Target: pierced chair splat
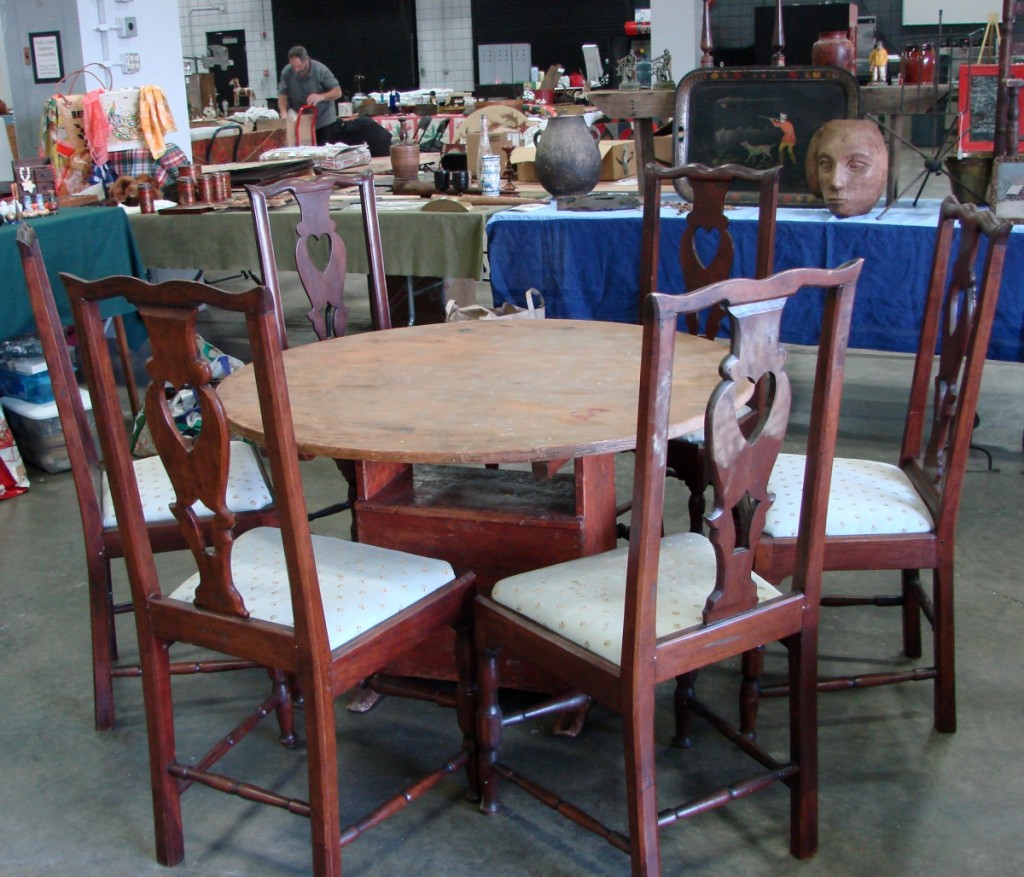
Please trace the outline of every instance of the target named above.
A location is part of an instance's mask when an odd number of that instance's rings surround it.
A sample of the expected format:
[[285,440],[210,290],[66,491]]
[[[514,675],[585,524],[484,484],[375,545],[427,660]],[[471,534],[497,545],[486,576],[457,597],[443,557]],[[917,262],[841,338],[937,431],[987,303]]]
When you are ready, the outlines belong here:
[[[683,296],[652,294],[646,301],[637,427],[638,437],[629,546],[504,579],[476,599],[476,634],[480,687],[479,727],[481,810],[493,814],[498,808],[497,779],[510,781],[630,855],[634,876],[661,874],[659,829],[781,781],[790,789],[790,849],[800,859],[814,854],[817,845],[816,664],[817,618],[825,508],[837,428],[844,359],[856,282],[862,265],[861,259],[834,270],[796,269],[761,279],[730,279]],[[656,684],[682,677],[690,683],[699,669],[769,642],[782,641],[789,654],[790,683],[798,695],[790,701],[790,757],[781,760],[748,739],[698,700],[689,684],[682,695],[686,711],[699,714],[763,766],[763,773],[659,812],[656,781],[655,694]],[[629,833],[619,832],[497,759],[504,717],[498,702],[497,656],[504,647],[554,672],[576,691],[622,716]],[[778,330],[785,300],[803,287],[824,288],[824,320],[812,417],[815,448],[809,459],[796,574],[789,590],[777,590],[752,572],[753,556],[771,498],[766,485],[786,430],[791,394]],[[707,404],[705,423],[714,506],[707,519],[711,536],[691,532],[663,535],[667,439],[671,421],[671,366],[679,316],[724,304],[733,327],[730,350],[721,363],[721,380]],[[765,388],[757,428],[745,434],[737,413],[738,396],[752,384]]]
[[[298,206],[299,218],[295,228],[294,252],[299,279],[311,305],[307,315],[318,340],[344,336],[347,327],[349,308],[345,299],[348,248],[330,215],[330,199],[335,192],[355,188],[359,191],[364,239],[369,267],[368,282],[372,329],[391,329],[382,243],[371,173],[359,175],[324,174],[312,180],[289,178],[265,185],[246,185],[252,208],[257,247],[264,283],[273,291],[283,346],[288,347],[283,308],[283,299],[270,223],[269,201],[286,194],[293,196]],[[355,470],[352,461],[338,460],[337,465],[347,483],[347,500],[310,513],[313,519],[350,509],[356,497]],[[352,535],[356,536],[356,525],[353,518]]]
[[[652,291],[664,288],[659,284],[660,250],[660,192],[663,181],[668,180],[692,203],[677,254],[687,292],[728,278],[732,272],[735,253],[735,242],[729,230],[727,207],[739,184],[756,186],[758,197],[757,247],[754,264],[754,278],[768,277],[773,270],[779,185],[781,167],[756,170],[732,164],[711,168],[698,163],[662,168],[650,163],[646,171],[641,251],[640,302]],[[709,482],[706,471],[706,448],[703,435],[699,433],[670,440],[668,456],[668,472],[686,483],[690,491],[689,509],[691,530],[698,533],[703,529],[704,495]],[[714,306],[703,314],[690,313],[685,316],[686,331],[711,339],[718,336],[725,314],[724,307]]]
[[[837,457],[829,506],[829,523],[824,546],[825,570],[900,570],[901,588],[898,594],[865,597],[825,594],[823,606],[875,605],[901,607],[904,655],[918,659],[922,655],[921,615],[930,623],[933,636],[932,665],[824,679],[819,682],[820,691],[862,688],[905,681],[932,680],[934,687],[934,726],[938,732],[955,733],[954,580],[956,524],[983,371],[998,298],[1010,225],[971,205],[961,205],[950,195],[941,206],[931,274],[924,304],[921,331],[913,372],[901,449],[895,464]],[[797,564],[796,520],[800,513],[803,455],[782,454],[778,460],[769,487],[776,495],[757,554],[755,569],[771,582],[780,582]],[[745,664],[742,703],[744,733],[753,736],[759,697],[786,694],[787,686],[761,686],[762,654],[753,654]],[[931,595],[921,583],[920,570],[932,570]]]
[[[17,240],[30,301],[54,393],[82,521],[85,549],[91,634],[95,729],[111,730],[115,723],[114,678],[139,676],[139,664],[119,660],[115,617],[131,610],[130,603],[115,602],[110,561],[124,556],[125,544],[111,500],[106,471],[95,444],[35,231],[27,223],[18,229]],[[231,485],[239,532],[276,520],[273,496],[256,455],[249,446],[237,441],[231,445]],[[146,532],[155,552],[185,550],[186,546],[168,508],[174,496],[170,481],[157,458],[130,461],[142,489]],[[204,673],[256,667],[250,662],[211,660],[172,663],[172,674]],[[118,407],[114,427],[124,430],[124,416]],[[285,718],[281,736],[290,738],[290,720]],[[90,379],[87,384],[93,401],[97,398],[97,389]],[[205,509],[200,516],[205,527],[211,514]],[[124,353],[121,365],[130,373]],[[118,348],[122,350],[122,338],[116,337]],[[97,420],[103,415],[94,408],[94,416]],[[133,384],[129,386],[129,400],[133,394]],[[138,408],[137,397],[131,408]]]
[[[310,819],[312,875],[341,877],[341,848],[466,765],[470,796],[476,798],[474,731],[475,694],[469,630],[473,575],[456,576],[446,562],[309,533],[274,296],[265,286],[234,293],[185,280],[155,284],[119,276],[91,283],[65,276],[85,361],[97,385],[101,443],[107,460],[114,503],[123,532],[142,662],[157,858],[162,865],[175,865],[185,857],[180,795],[195,783],[255,802],[277,807]],[[340,822],[335,698],[443,627],[455,628],[458,675],[452,754],[436,769],[344,828]],[[172,641],[214,648],[235,658],[268,664],[297,679],[303,696],[309,800],[300,800],[214,770],[217,763],[265,716],[266,706],[246,718],[198,759],[178,758],[174,728],[187,722],[170,698],[167,646]],[[153,341],[146,411],[156,445],[174,488],[173,514],[195,562],[195,573],[173,589],[164,589],[147,536],[137,480],[127,457],[127,437],[111,425],[117,414],[109,357],[98,317],[98,302],[120,294],[137,307]],[[244,319],[251,350],[269,463],[278,498],[279,524],[238,533],[227,495],[229,430],[225,412],[211,384],[209,368],[196,356],[195,322],[202,307]],[[192,386],[204,415],[199,437],[187,448],[176,428],[161,388]],[[201,527],[191,504],[198,498],[215,513],[209,528]],[[371,601],[363,596],[367,589],[380,597]]]

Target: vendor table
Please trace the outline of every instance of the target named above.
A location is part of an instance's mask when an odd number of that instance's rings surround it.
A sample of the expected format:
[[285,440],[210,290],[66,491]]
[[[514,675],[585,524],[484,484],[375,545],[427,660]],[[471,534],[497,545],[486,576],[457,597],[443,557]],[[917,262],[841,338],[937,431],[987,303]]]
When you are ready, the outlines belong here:
[[[389,275],[479,279],[482,275],[485,224],[492,211],[475,209],[465,212],[421,212],[422,201],[408,207],[384,201],[378,206],[386,270]],[[146,268],[254,270],[259,265],[250,210],[219,210],[200,214],[136,214],[130,220]],[[347,244],[350,273],[368,272],[359,207],[355,205],[331,211],[339,232]],[[298,210],[294,207],[285,207],[270,211],[271,232],[277,242],[293,239]],[[295,270],[294,247],[275,246],[279,270]]]
[[[547,317],[632,322],[637,321],[641,226],[641,209],[588,213],[557,211],[553,205],[526,212],[511,210],[493,216],[487,226],[489,263],[495,305],[510,301],[523,305],[524,291],[532,286],[543,292]],[[778,212],[774,270],[798,267],[835,267],[852,258],[866,257],[858,287],[849,346],[906,353],[916,351],[923,302],[932,259],[939,201],[921,201],[916,209],[901,201],[883,215],[880,207],[861,217],[838,219],[823,209],[782,208]],[[1001,294],[988,355],[995,360],[1024,361],[1024,227],[1017,226],[1009,241]],[[686,218],[675,207],[677,198],[665,195],[662,209],[659,288],[672,293],[685,290],[676,254]],[[815,294],[799,293],[786,305],[782,326],[783,341],[816,345],[820,321]],[[756,243],[756,209],[741,206],[730,213],[730,229],[736,242],[734,276],[752,276]]]
[[[142,262],[124,210],[116,207],[63,208],[59,214],[30,220],[39,242],[62,322],[69,325],[72,321],[69,304],[58,272],[67,272],[88,279],[96,279],[113,274],[142,275]],[[17,225],[7,224],[0,228],[0,301],[0,340],[36,331],[15,238]],[[119,300],[105,305],[102,313],[107,316],[128,311],[127,302]]]

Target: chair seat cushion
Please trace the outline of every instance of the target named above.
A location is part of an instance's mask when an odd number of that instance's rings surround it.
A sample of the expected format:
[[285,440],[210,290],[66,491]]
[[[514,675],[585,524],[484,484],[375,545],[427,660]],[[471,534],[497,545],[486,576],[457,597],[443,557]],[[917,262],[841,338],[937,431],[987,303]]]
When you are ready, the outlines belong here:
[[[618,666],[621,658],[628,547],[623,546],[610,551],[573,560],[500,580],[493,588],[492,599]],[[656,633],[658,637],[703,624],[702,612],[716,581],[716,560],[713,546],[704,535],[680,532],[661,540],[658,583]],[[759,601],[779,596],[780,592],[755,573],[754,577]]]
[[[230,463],[227,496],[228,508],[235,513],[260,510],[272,504],[273,497],[254,448],[245,442],[233,441],[230,445]],[[135,473],[146,522],[152,524],[175,520],[169,508],[175,498],[174,489],[159,457],[149,457],[133,461]],[[103,527],[115,527],[116,521],[109,485],[105,473],[101,485],[102,495]],[[193,505],[197,515],[208,518],[213,514],[202,502]]]
[[[400,612],[450,582],[455,577],[452,568],[447,562],[374,546],[313,534],[312,540],[330,646],[333,650]],[[241,595],[252,618],[289,626],[293,624],[292,606],[281,533],[278,528],[258,527],[241,535],[234,543],[232,551],[232,573],[235,586]],[[191,603],[200,580],[198,572],[168,596]]]
[[[834,461],[826,524],[826,536],[924,534],[934,531],[934,523],[927,507],[905,473],[899,467],[878,461],[843,458]],[[768,492],[775,494],[775,500],[767,513],[764,534],[778,538],[796,538],[802,500],[805,459],[803,455],[779,454],[768,484]]]

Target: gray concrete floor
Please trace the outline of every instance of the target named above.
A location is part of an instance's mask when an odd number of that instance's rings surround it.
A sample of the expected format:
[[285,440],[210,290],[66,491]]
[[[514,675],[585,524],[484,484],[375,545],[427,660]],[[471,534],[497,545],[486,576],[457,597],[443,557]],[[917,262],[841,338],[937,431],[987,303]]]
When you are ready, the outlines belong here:
[[[664,873],[703,875],[1007,875],[1024,873],[1024,783],[1019,742],[1024,692],[1019,635],[1024,619],[1023,554],[1020,547],[1024,365],[990,362],[986,371],[976,440],[994,454],[993,472],[978,453],[970,461],[957,542],[957,583],[959,732],[946,736],[932,731],[931,690],[927,682],[821,696],[821,843],[817,858],[801,864],[788,855],[788,798],[781,786],[662,832]],[[106,734],[93,731],[84,563],[78,515],[70,474],[49,475],[33,469],[31,491],[0,506],[0,531],[3,535],[0,635],[6,708],[0,714],[0,874],[123,877],[167,873],[155,863],[141,694],[137,680],[117,681],[118,728]],[[505,791],[503,813],[486,819],[461,798],[461,780],[454,778],[344,850],[346,873],[362,875],[626,875],[629,859],[512,788]],[[354,816],[456,748],[455,720],[447,710],[390,698],[366,715],[337,710],[341,795],[347,816]],[[202,875],[303,875],[309,872],[308,826],[302,819],[195,787],[184,796],[186,859],[175,873]],[[525,771],[557,780],[564,793],[624,830],[620,739],[616,718],[597,708],[578,739],[554,738],[546,722],[508,730],[502,756]],[[907,356],[859,352],[849,358],[840,452],[893,461],[899,441],[910,362]],[[266,693],[265,677],[255,672],[175,679],[180,757],[189,761],[220,737]],[[898,613],[882,609],[825,610],[821,640],[823,672],[900,664]],[[658,778],[666,804],[727,777],[746,776],[749,767],[715,735],[698,724],[695,747],[685,752],[669,748],[671,691],[658,696],[663,741]],[[280,749],[271,724],[264,723],[229,759],[232,771],[304,797],[305,753]],[[303,465],[311,508],[341,495],[342,482],[329,460]],[[797,348],[792,357],[797,390],[791,442],[798,447],[806,421],[811,355]],[[703,696],[732,709],[737,668],[730,663],[702,674]],[[785,704],[769,700],[762,709],[761,739],[782,753],[786,745]],[[875,593],[898,579],[887,574],[830,574],[825,584]],[[188,565],[183,557],[163,557],[160,572],[175,583]],[[302,330],[302,309],[293,288],[288,301],[289,332]],[[318,530],[344,536],[349,522],[345,514],[316,523]],[[132,621],[120,621],[122,655],[135,654]],[[673,490],[669,526],[682,526],[685,497]],[[618,475],[620,495],[627,495],[631,461],[623,454]],[[231,328],[210,324],[207,336],[231,346]],[[123,567],[115,565],[116,589],[126,593]],[[768,661],[773,673],[782,670],[779,650]],[[365,307],[356,302],[356,323],[365,327]]]

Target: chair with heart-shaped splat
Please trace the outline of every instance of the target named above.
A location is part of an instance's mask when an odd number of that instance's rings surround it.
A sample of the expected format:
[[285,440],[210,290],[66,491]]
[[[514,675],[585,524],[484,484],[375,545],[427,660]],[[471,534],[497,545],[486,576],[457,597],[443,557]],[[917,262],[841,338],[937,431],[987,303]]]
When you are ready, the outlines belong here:
[[[640,303],[651,291],[667,289],[666,284],[659,283],[660,196],[663,181],[669,180],[686,199],[692,202],[677,254],[686,291],[692,291],[729,278],[733,272],[736,244],[729,227],[727,205],[736,201],[738,191],[757,193],[758,202],[757,246],[752,277],[760,279],[772,274],[779,184],[780,166],[759,171],[731,163],[713,168],[698,164],[686,164],[663,169],[652,164],[646,168],[640,280]],[[690,527],[693,532],[703,531],[704,495],[708,482],[704,436],[701,432],[670,440],[668,454],[668,470],[690,488]],[[718,336],[726,310],[716,305],[703,315],[687,314],[685,321],[688,332],[712,339]]]

